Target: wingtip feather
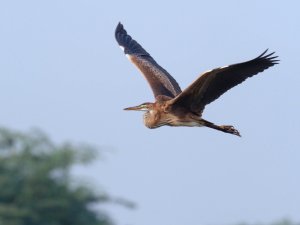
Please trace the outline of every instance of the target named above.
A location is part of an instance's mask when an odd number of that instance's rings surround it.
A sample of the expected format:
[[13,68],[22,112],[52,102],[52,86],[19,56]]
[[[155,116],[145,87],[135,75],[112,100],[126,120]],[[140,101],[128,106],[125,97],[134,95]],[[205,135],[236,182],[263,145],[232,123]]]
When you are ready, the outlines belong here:
[[280,61],[276,55],[274,57],[275,51],[270,53],[268,53],[266,52],[270,49],[266,49],[265,51],[256,58],[256,60],[267,60],[270,64],[271,62],[271,65],[279,64],[279,60]]
[[122,33],[125,34],[127,33],[125,29],[124,28],[123,24],[120,22],[119,22],[115,30],[115,37],[118,41],[118,34]]

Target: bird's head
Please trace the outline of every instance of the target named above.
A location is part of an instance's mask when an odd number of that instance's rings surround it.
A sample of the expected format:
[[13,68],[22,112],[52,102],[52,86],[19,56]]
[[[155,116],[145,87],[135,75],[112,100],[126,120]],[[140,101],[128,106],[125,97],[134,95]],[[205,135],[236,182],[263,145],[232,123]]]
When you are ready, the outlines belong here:
[[124,109],[124,110],[128,110],[143,111],[148,111],[152,109],[153,105],[153,103],[145,102],[147,103],[143,103],[137,106],[129,107]]

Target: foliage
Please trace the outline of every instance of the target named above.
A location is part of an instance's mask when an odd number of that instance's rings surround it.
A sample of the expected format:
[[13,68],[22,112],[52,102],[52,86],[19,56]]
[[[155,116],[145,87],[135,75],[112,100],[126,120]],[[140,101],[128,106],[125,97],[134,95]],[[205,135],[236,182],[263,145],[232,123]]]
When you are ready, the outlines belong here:
[[70,170],[73,165],[88,163],[95,158],[95,150],[89,146],[76,146],[67,143],[59,146],[54,144],[41,132],[36,130],[26,134],[12,131],[7,129],[0,129],[0,225],[81,225],[85,224],[92,225],[108,225],[112,224],[111,219],[103,212],[94,211],[92,206],[96,204],[111,201],[110,197],[104,193],[96,193],[83,185],[75,185],[70,176]]
[[[281,219],[283,220],[276,221],[269,224],[270,225],[300,225],[300,223],[296,223],[288,219]],[[237,225],[251,225],[251,224],[245,223],[240,223]],[[253,225],[265,225],[262,223],[255,223],[257,224],[252,224]]]

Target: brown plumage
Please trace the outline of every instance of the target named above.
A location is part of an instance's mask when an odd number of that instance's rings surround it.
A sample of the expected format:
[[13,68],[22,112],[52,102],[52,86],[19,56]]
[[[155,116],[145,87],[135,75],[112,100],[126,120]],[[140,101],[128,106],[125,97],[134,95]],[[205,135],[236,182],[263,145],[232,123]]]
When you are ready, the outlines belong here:
[[201,118],[202,113],[206,105],[214,101],[231,88],[245,81],[246,79],[255,75],[278,63],[277,56],[274,56],[274,52],[267,54],[267,50],[257,57],[249,61],[218,68],[205,72],[188,87],[182,91],[174,78],[154,60],[148,52],[144,50],[140,44],[139,44],[128,35],[120,22],[115,30],[115,36],[118,43],[128,58],[142,73],[148,82],[156,99],[156,103],[144,103],[138,106],[126,108],[125,110],[134,110],[147,111],[144,115],[144,122],[147,127],[152,128],[156,128],[164,125],[173,126],[205,126],[225,132],[240,136],[239,132],[231,125],[227,125],[219,126],[212,123]]

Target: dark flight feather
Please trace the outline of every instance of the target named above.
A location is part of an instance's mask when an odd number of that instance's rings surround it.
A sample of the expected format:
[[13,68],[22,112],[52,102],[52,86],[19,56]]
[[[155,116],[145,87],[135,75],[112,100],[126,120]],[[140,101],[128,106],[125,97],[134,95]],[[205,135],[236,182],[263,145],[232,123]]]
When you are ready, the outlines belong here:
[[124,49],[124,53],[127,55],[131,62],[135,64],[142,73],[150,85],[151,88],[156,99],[162,96],[167,96],[173,98],[179,94],[181,90],[178,84],[174,78],[154,60],[148,52],[138,43],[129,36],[121,23],[119,23],[115,31],[115,37],[119,45]]
[[231,65],[224,67],[217,68],[213,70],[205,72],[201,76],[174,99],[172,101],[172,106],[181,106],[189,108],[193,112],[201,114],[204,109],[205,105],[209,104],[218,98],[223,94],[230,89],[246,80],[246,79],[255,75],[278,63],[279,61],[276,56],[273,56],[274,52],[267,54],[267,50],[260,55],[256,58],[252,60],[245,62]]

